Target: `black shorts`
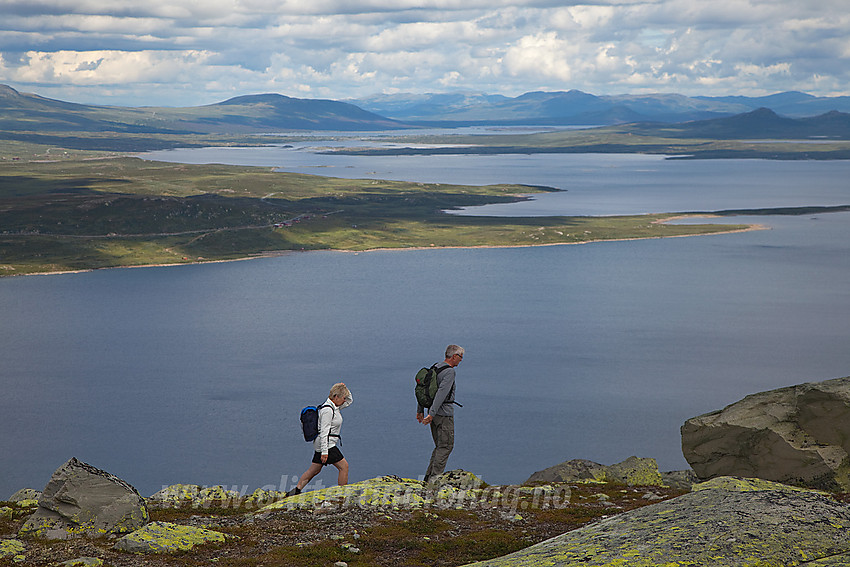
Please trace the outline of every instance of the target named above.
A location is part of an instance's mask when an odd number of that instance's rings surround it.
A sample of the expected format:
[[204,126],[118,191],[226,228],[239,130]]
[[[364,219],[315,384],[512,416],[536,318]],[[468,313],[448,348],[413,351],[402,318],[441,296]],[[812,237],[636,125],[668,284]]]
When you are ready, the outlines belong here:
[[315,452],[313,457],[312,462],[317,464],[328,465],[334,464],[344,459],[344,457],[338,447],[334,446],[329,449],[327,461],[324,463],[322,463],[321,458],[321,452]]

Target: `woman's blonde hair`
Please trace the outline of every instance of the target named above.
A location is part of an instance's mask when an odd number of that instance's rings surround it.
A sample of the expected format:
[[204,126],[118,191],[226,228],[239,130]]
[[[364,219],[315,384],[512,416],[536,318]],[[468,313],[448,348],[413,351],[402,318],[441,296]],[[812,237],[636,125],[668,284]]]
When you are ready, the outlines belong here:
[[329,397],[340,396],[344,398],[348,397],[350,393],[349,389],[345,385],[344,383],[338,383],[333,385],[330,391]]

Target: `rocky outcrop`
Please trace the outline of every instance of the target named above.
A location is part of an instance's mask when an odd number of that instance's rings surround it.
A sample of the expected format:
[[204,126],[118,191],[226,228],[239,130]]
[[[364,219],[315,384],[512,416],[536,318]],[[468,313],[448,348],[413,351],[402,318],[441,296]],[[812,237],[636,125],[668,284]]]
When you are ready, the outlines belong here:
[[525,483],[544,482],[574,482],[581,481],[616,482],[628,485],[663,486],[663,480],[655,459],[632,456],[620,463],[608,466],[602,465],[592,461],[581,459],[570,460],[534,473],[527,479]]
[[518,509],[560,507],[569,502],[571,493],[568,487],[554,486],[523,487],[517,486],[485,486],[482,480],[474,474],[461,470],[452,470],[426,482],[394,476],[386,476],[355,483],[306,492],[276,501],[261,509],[259,514],[281,509],[359,508],[413,509],[442,508],[470,509],[483,508],[500,508],[507,513],[513,513]]
[[149,516],[142,497],[131,485],[111,474],[72,458],[55,472],[42,493],[35,513],[30,516],[19,531],[19,535],[41,537],[49,539],[65,539],[78,536],[96,537],[111,534],[122,534],[132,532],[147,523]]
[[215,505],[220,507],[239,506],[260,508],[277,501],[285,497],[285,492],[257,488],[253,493],[246,495],[241,492],[226,488],[220,485],[206,487],[193,484],[175,484],[164,488],[154,494],[146,500],[150,505],[158,507],[168,507],[189,506],[197,508],[204,508]]
[[850,565],[850,508],[817,491],[797,490],[775,483],[737,479],[715,479],[680,497],[620,514],[572,531],[503,557],[473,564],[477,567],[532,567],[580,565],[587,567],[622,566],[636,567],[721,565],[727,567],[762,565],[782,566],[813,565]]
[[815,383],[806,383],[751,395],[723,409],[689,419],[681,428],[683,454],[698,476],[703,479],[726,475],[762,478],[790,484],[828,490],[850,490],[850,377]]
[[113,547],[117,550],[131,553],[150,554],[168,554],[188,551],[199,545],[210,543],[224,543],[229,536],[220,532],[202,528],[163,522],[151,522],[142,528],[119,539]]
[[38,501],[42,494],[42,492],[29,488],[25,488],[19,490],[9,497],[7,501],[19,503],[28,503],[32,501]]
[[191,505],[197,507],[204,507],[216,502],[226,501],[228,502],[240,498],[240,493],[219,485],[207,487],[193,484],[174,484],[160,490],[147,499],[150,503],[177,505]]

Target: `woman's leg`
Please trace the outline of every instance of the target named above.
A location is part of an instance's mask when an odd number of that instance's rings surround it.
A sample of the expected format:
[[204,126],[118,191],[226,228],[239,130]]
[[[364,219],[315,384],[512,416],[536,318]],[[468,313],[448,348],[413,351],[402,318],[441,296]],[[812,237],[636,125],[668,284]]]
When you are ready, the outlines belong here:
[[338,485],[342,486],[347,484],[348,482],[349,465],[346,459],[343,458],[342,460],[335,463],[334,462],[334,466],[338,468],[339,472],[338,477]]
[[322,469],[322,465],[315,463],[311,463],[310,467],[303,473],[298,482],[296,486],[299,490],[303,489]]

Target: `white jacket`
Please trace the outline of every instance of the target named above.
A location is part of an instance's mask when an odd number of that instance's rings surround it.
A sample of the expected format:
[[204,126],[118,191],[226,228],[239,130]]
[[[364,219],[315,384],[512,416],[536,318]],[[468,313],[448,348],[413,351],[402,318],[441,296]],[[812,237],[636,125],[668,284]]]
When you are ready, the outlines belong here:
[[340,410],[347,407],[353,402],[353,398],[349,392],[341,406],[337,407],[329,398],[324,402],[319,410],[318,415],[319,434],[313,442],[314,451],[318,452],[321,454],[327,454],[329,449],[337,445],[340,438],[341,427],[343,420]]

